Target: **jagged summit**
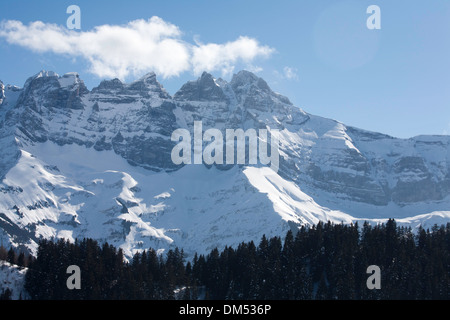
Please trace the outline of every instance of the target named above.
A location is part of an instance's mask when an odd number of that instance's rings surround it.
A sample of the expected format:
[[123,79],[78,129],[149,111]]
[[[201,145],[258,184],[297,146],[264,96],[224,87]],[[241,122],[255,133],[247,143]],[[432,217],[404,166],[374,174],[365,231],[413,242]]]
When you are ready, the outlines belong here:
[[35,111],[40,111],[42,107],[54,109],[58,109],[62,108],[67,109],[83,109],[83,104],[81,101],[81,97],[89,92],[83,81],[79,77],[77,73],[68,73],[60,77],[56,72],[44,70],[27,79],[24,85],[23,90],[17,101],[17,105],[27,106]]
[[51,71],[41,70],[41,71],[30,77],[26,80],[23,88],[26,90],[32,85],[39,86],[39,85],[44,86],[55,86],[59,88],[63,88],[72,89],[73,87],[82,88],[82,92],[88,92],[87,88],[85,87],[84,83],[80,78],[78,73],[74,72],[69,72],[61,76],[60,76],[55,72]]
[[261,79],[253,73],[249,71],[245,70],[242,70],[237,73],[233,75],[231,82],[232,85],[235,86],[245,84],[251,84],[257,82]]
[[111,91],[115,91],[124,89],[124,84],[120,79],[116,78],[113,79],[109,80],[102,80],[100,84],[92,89],[92,92],[98,92],[111,93]]
[[158,81],[154,72],[149,72],[143,76],[139,79],[133,82],[127,86],[128,90],[137,91],[142,93],[149,92],[156,94],[163,99],[167,99],[171,97],[164,88]]
[[266,99],[269,95],[279,100],[283,103],[293,105],[288,98],[277,93],[273,92],[265,80],[257,76],[249,71],[243,70],[233,75],[230,84],[235,92],[242,95],[248,92],[251,94],[253,92],[261,92],[266,96],[262,99]]
[[19,96],[22,91],[22,89],[18,87],[13,85],[9,85],[9,84],[5,86],[1,80],[0,82],[0,106],[5,105],[12,107],[14,106]]
[[154,84],[157,83],[156,77],[156,73],[152,71],[145,74],[136,81],[142,81],[142,82]]
[[98,86],[93,88],[92,91],[94,93],[98,93],[106,95],[111,95],[118,94],[123,96],[128,95],[133,95],[137,94],[143,96],[156,95],[162,99],[166,99],[170,98],[170,96],[160,83],[156,80],[156,74],[153,72],[151,72],[146,74],[137,80],[132,82],[128,84],[123,82],[117,78],[109,80],[103,80]]
[[[288,98],[273,92],[265,81],[249,71],[243,70],[233,75],[232,80],[228,83],[222,79],[216,79],[210,73],[204,72],[197,80],[189,81],[180,88],[174,95],[174,99],[182,101],[226,101],[235,98],[230,96],[230,88],[237,97],[248,94],[252,95],[256,91],[260,91],[268,95],[274,96],[282,102],[287,104],[291,104]],[[158,81],[155,72],[149,72],[140,78],[128,84],[123,82],[119,78],[103,80],[97,86],[92,89],[92,93],[111,94],[131,94],[136,93],[144,95],[152,94],[156,94],[161,98],[169,100],[170,96],[164,88]],[[79,74],[75,72],[69,72],[61,76],[52,71],[42,70],[28,78],[24,85],[24,91],[30,90],[58,88],[65,88],[77,91],[77,94],[82,95],[89,92]]]
[[182,86],[180,90],[175,93],[174,99],[184,101],[224,101],[226,97],[223,91],[217,84],[215,80],[212,75],[204,71],[201,76],[197,80],[188,82]]
[[41,70],[33,76],[31,77],[32,79],[44,77],[59,77],[59,76],[56,72],[45,70]]
[[[80,85],[84,86],[84,83],[80,78],[79,74],[75,72],[69,72],[60,77],[59,78],[58,80],[62,89],[63,88],[65,87],[68,88],[72,88],[76,86],[80,86]],[[88,91],[87,89],[86,87],[86,91]]]
[[258,89],[268,93],[273,93],[265,80],[257,76],[251,72],[245,70],[241,70],[236,74],[234,74],[230,83],[234,90],[237,91],[248,90],[248,86],[256,86]]
[[[242,241],[257,240],[263,235],[280,235],[303,224],[310,224],[328,220],[347,223],[364,220],[376,223],[385,218],[393,218],[412,227],[450,220],[450,137],[422,136],[411,139],[400,139],[347,126],[337,121],[312,115],[291,104],[288,98],[273,92],[263,79],[248,71],[240,71],[228,82],[205,72],[195,80],[186,82],[173,97],[167,94],[154,73],[149,73],[128,84],[118,79],[104,80],[89,92],[77,73],[68,73],[61,76],[49,71],[42,71],[28,79],[23,89],[1,85],[2,103],[0,111],[0,237],[16,246],[20,245],[33,250],[39,237],[74,238],[90,237],[120,246],[129,257],[135,252],[150,247],[163,250],[176,245],[188,252],[206,252],[211,248],[238,244]],[[193,121],[202,121],[204,129],[265,129],[277,135],[279,142],[280,165],[277,173],[264,166],[233,165],[229,166],[175,165],[170,155],[176,143],[170,138],[176,129],[183,128],[192,133]]]

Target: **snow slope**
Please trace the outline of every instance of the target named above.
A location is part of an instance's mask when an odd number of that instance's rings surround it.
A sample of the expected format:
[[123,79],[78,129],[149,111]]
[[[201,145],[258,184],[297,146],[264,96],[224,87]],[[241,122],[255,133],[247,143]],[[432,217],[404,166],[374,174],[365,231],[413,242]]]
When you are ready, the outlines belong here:
[[20,298],[25,299],[27,298],[27,294],[23,287],[24,286],[25,276],[27,269],[25,268],[21,268],[15,265],[13,265],[5,261],[0,260],[0,294],[4,290],[8,289],[11,290],[11,300],[19,300]]
[[[377,224],[393,217],[399,223],[414,228],[450,222],[450,136],[420,136],[405,140],[346,126],[339,122],[309,114],[291,104],[287,98],[273,92],[264,80],[244,70],[235,75],[230,83],[205,73],[199,79],[188,82],[172,98],[157,81],[153,72],[127,85],[117,79],[105,81],[89,92],[76,72],[61,77],[51,72],[41,72],[27,80],[23,89],[4,85],[0,116],[0,235],[5,244],[25,248],[35,253],[39,237],[73,239],[87,237],[108,242],[122,248],[128,258],[137,251],[152,247],[162,252],[175,246],[183,247],[187,255],[207,252],[215,247],[234,246],[243,241],[258,240],[263,236],[284,235],[288,229],[295,230],[302,225],[326,221],[349,223],[367,221]],[[204,128],[232,129],[266,128],[280,140],[280,168],[277,173],[265,166],[174,165],[170,158],[172,146],[171,134],[177,127],[192,130],[193,121],[202,120]]]

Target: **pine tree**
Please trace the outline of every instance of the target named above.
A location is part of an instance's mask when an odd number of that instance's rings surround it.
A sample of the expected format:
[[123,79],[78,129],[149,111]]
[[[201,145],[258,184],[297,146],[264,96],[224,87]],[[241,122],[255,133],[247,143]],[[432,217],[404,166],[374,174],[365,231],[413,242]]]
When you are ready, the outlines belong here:
[[6,248],[2,245],[0,247],[0,260],[2,260],[6,261],[7,257],[7,252]]
[[20,267],[25,267],[25,254],[22,252],[21,252],[18,257],[17,260],[17,265]]
[[[74,244],[63,240],[40,240],[36,258],[27,258],[28,270],[25,277],[25,288],[32,299],[174,299],[174,288],[184,288],[181,297],[185,299],[196,299],[200,296],[215,299],[449,299],[450,275],[448,267],[450,263],[450,224],[441,227],[435,226],[430,230],[420,229],[415,236],[409,228],[398,227],[392,219],[385,224],[374,226],[364,223],[360,235],[357,225],[321,223],[310,228],[301,227],[294,236],[292,231],[287,232],[282,243],[280,237],[262,237],[257,248],[253,241],[240,243],[237,248],[227,247],[220,251],[216,248],[206,256],[195,254],[192,261],[185,261],[183,251],[176,248],[163,255],[157,255],[155,250],[151,249],[135,254],[130,263],[124,260],[123,251],[105,243],[101,246],[92,239],[76,240]],[[366,286],[366,268],[374,263],[382,269],[382,290],[369,290]],[[65,283],[67,278],[66,267],[72,264],[80,266],[82,274],[82,290],[67,290]],[[7,259],[24,265],[25,257],[22,253],[17,256],[11,247],[5,254]],[[10,297],[10,292],[3,291],[3,298]]]
[[8,251],[7,255],[7,259],[6,261],[12,264],[16,264],[16,255],[14,250],[11,246],[10,249]]
[[4,289],[2,289],[2,292],[0,294],[0,300],[12,300],[12,291],[8,288]]
[[315,299],[318,300],[328,300],[329,298],[328,288],[326,282],[325,277],[323,274],[320,278],[316,294],[315,295]]

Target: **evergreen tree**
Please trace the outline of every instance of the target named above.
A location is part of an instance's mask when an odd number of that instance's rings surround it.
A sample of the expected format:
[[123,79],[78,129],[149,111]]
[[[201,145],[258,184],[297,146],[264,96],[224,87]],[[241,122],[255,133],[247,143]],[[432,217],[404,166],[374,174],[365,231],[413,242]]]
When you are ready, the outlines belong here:
[[5,260],[6,262],[7,256],[7,252],[6,248],[2,245],[0,245],[0,260]]
[[12,291],[8,288],[4,289],[2,289],[2,292],[0,294],[0,300],[11,300],[12,298]]
[[9,250],[8,249],[7,257],[6,261],[12,264],[16,264],[16,255],[14,250],[11,246]]
[[[36,257],[26,259],[22,253],[17,257],[12,247],[6,254],[6,259],[29,267],[25,277],[25,288],[32,299],[175,299],[175,289],[182,290],[176,297],[188,300],[200,298],[213,299],[401,299],[449,299],[450,275],[450,224],[443,226],[434,226],[429,230],[420,229],[414,234],[411,229],[397,226],[393,219],[386,223],[373,226],[365,222],[360,230],[358,225],[322,223],[309,227],[300,227],[296,232],[288,231],[284,238],[262,236],[257,247],[253,241],[240,243],[237,248],[226,247],[222,250],[214,249],[206,256],[195,254],[191,261],[185,261],[183,250],[175,248],[159,256],[153,248],[136,253],[128,263],[124,258],[123,251],[105,243],[101,244],[91,239],[77,240],[73,243],[63,240],[40,240]],[[66,270],[69,265],[79,265],[82,275],[82,290],[68,290],[66,283],[67,275]],[[366,286],[367,275],[366,270],[369,265],[378,265],[381,269],[382,290],[369,290]],[[1,297],[8,298],[12,294],[4,290]]]
[[18,257],[17,260],[17,265],[20,267],[25,267],[25,254],[22,252],[21,252]]

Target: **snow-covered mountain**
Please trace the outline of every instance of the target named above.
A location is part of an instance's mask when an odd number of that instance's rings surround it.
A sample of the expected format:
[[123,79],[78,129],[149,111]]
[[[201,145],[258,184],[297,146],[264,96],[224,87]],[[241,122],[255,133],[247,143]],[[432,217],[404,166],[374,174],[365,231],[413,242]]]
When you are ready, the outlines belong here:
[[[310,114],[293,105],[288,98],[272,91],[264,80],[247,71],[238,72],[229,83],[204,72],[198,80],[187,82],[172,98],[151,73],[128,85],[117,79],[102,82],[90,92],[75,72],[59,76],[52,72],[42,71],[26,81],[23,88],[0,84],[0,236],[4,244],[10,243],[34,251],[39,237],[71,239],[89,237],[120,246],[128,257],[138,250],[150,247],[163,250],[176,246],[183,247],[186,253],[205,252],[217,246],[235,245],[243,241],[258,240],[263,236],[284,235],[287,230],[306,224],[328,221],[348,223],[367,220],[375,223],[391,217],[414,228],[420,225],[428,227],[450,221],[450,136],[421,136],[408,139],[400,139],[347,126],[339,122]],[[202,121],[204,129],[266,129],[279,139],[280,167],[277,173],[263,165],[175,165],[171,158],[171,152],[176,143],[170,137],[178,127],[193,131],[194,121]]]

